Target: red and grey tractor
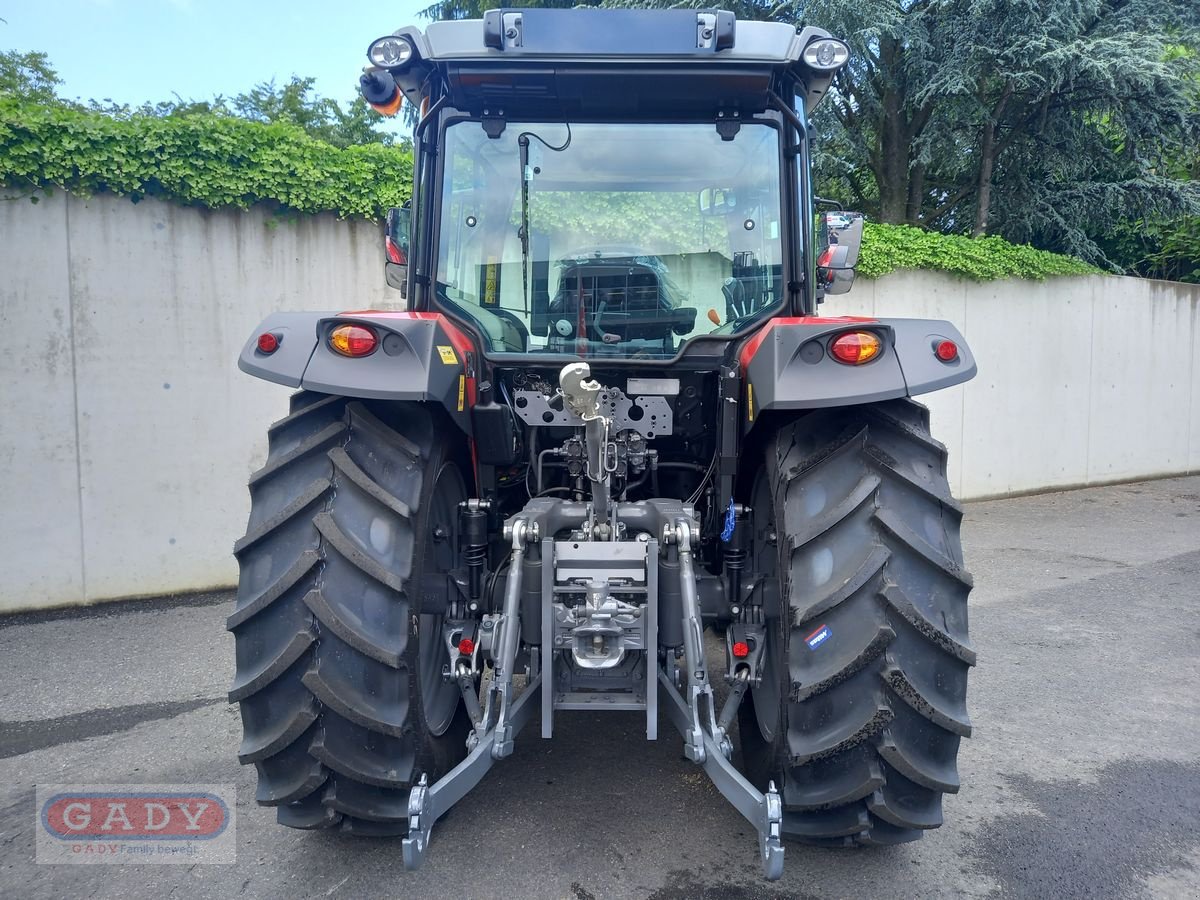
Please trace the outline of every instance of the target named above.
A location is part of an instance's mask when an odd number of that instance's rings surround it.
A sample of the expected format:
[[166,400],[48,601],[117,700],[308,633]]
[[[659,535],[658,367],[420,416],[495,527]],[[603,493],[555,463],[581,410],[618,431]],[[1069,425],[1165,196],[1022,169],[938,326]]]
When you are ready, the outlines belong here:
[[407,865],[421,863],[435,822],[531,731],[551,739],[561,710],[643,717],[647,739],[658,739],[659,712],[682,734],[684,751],[756,830],[765,876],[779,877],[786,839],[831,845],[909,842],[942,822],[942,795],[958,790],[957,748],[971,728],[965,705],[967,675],[976,658],[966,632],[969,588],[943,446],[931,437],[926,409],[911,398],[971,379],[976,365],[960,333],[947,321],[821,315],[820,303],[850,288],[864,221],[856,213],[821,213],[811,185],[812,115],[850,55],[845,44],[818,28],[743,21],[722,10],[500,10],[479,19],[403,29],[372,42],[361,88],[369,103],[391,112],[405,99],[415,108],[413,201],[389,216],[387,270],[399,308],[293,312],[270,315],[245,345],[239,364],[246,373],[296,389],[289,415],[270,426],[268,461],[250,479],[252,513],[236,549],[241,571],[235,612],[236,674],[231,693],[245,724],[240,760],[258,767],[258,797],[286,826],[400,836]]

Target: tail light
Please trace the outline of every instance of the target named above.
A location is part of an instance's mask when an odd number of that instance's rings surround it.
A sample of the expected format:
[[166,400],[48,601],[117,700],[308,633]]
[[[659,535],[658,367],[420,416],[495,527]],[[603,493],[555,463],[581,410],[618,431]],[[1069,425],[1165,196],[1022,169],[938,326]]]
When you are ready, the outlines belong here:
[[882,349],[882,343],[879,337],[874,333],[865,331],[853,331],[840,334],[830,343],[829,348],[830,355],[840,362],[851,365],[860,365],[868,362],[877,357]]
[[933,350],[936,357],[941,361],[947,363],[953,362],[957,359],[959,354],[957,346],[954,342],[947,339],[942,339],[934,342]]
[[385,238],[385,244],[386,254],[389,262],[400,265],[407,265],[407,260],[404,253],[390,236]]
[[374,330],[366,326],[354,324],[344,324],[335,327],[329,334],[328,342],[331,348],[340,355],[357,358],[366,356],[372,353],[378,345],[378,337]]

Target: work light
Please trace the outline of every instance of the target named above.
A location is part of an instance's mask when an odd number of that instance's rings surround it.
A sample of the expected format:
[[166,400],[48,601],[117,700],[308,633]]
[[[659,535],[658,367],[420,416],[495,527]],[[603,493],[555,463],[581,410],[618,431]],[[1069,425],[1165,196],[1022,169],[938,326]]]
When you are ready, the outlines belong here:
[[846,44],[838,40],[830,38],[822,38],[814,41],[807,45],[803,51],[802,58],[807,65],[815,69],[827,71],[838,69],[845,64],[849,56],[849,49]]
[[402,68],[408,64],[414,53],[413,43],[406,38],[393,35],[388,35],[377,39],[369,45],[367,53],[369,59],[373,65],[390,70]]

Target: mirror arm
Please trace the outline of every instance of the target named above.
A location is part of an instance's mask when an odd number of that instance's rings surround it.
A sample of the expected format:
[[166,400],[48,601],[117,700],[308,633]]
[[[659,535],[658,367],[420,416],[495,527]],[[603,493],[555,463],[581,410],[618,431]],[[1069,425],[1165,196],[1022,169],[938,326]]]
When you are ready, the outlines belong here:
[[773,89],[768,95],[773,107],[778,110],[797,131],[802,136],[806,135],[807,131],[805,124],[795,112]]

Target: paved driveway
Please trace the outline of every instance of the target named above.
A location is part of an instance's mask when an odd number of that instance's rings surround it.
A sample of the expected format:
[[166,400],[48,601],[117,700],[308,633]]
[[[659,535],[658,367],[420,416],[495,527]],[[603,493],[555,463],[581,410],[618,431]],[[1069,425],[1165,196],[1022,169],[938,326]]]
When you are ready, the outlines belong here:
[[[232,670],[232,639],[221,629],[230,595],[117,604],[83,612],[0,618],[0,894],[11,897],[511,897],[515,898],[1022,897],[1200,897],[1200,476],[968,505],[965,538],[977,588],[972,597],[972,636],[980,655],[968,698],[976,730],[959,758],[964,791],[946,801],[946,825],[914,845],[840,852],[789,846],[784,879],[772,885],[759,880],[754,834],[680,753],[681,743],[664,720],[659,742],[647,745],[635,714],[561,714],[552,743],[527,730],[515,754],[435,828],[430,858],[419,873],[404,873],[398,844],[277,828],[272,811],[253,804],[253,773],[235,764],[240,732],[237,712],[223,700]],[[238,863],[227,866],[38,866],[33,863],[34,783],[237,783]]]

